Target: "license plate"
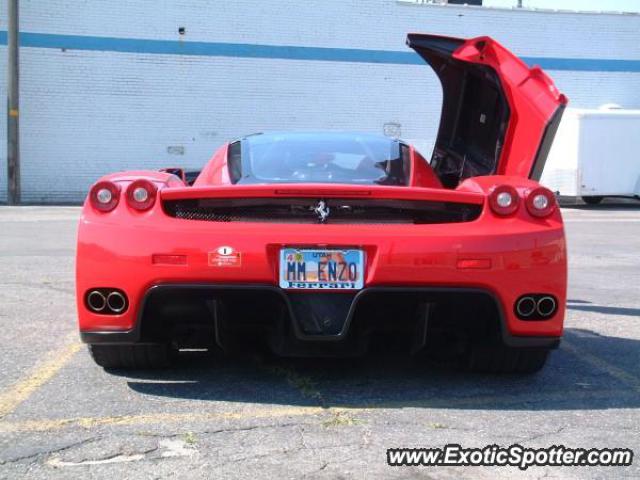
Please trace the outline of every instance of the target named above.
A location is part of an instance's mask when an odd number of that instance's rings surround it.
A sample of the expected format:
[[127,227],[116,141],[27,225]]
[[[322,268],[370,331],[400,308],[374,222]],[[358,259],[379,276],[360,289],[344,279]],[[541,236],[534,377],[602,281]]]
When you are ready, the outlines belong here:
[[281,288],[290,289],[357,290],[363,288],[364,268],[364,251],[356,249],[306,249],[286,248],[281,250],[280,259],[279,284]]

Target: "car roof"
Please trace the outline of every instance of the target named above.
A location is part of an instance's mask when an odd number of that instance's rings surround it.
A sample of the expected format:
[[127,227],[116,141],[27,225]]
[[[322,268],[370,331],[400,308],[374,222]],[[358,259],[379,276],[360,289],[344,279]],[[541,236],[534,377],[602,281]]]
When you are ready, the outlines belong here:
[[336,139],[340,139],[357,138],[363,140],[379,141],[384,140],[391,142],[402,140],[380,134],[358,131],[315,130],[292,130],[290,131],[275,131],[261,132],[247,135],[236,140],[244,140],[259,136],[261,140],[267,140],[271,139],[280,141],[289,139],[293,140],[307,137],[314,137],[318,139],[325,139],[329,140]]

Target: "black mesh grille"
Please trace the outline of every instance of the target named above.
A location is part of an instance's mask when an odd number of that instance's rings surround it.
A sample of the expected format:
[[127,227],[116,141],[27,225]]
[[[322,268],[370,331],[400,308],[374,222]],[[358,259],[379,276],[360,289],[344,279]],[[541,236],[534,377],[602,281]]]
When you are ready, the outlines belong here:
[[[363,199],[337,199],[332,198],[323,200],[308,198],[254,198],[250,199],[197,199],[164,201],[163,206],[166,214],[178,219],[220,222],[252,222],[295,223],[312,224],[317,223],[340,224],[420,224],[465,222],[475,220],[481,212],[481,206],[477,205],[443,202]],[[322,223],[318,209],[321,200],[330,213]]]

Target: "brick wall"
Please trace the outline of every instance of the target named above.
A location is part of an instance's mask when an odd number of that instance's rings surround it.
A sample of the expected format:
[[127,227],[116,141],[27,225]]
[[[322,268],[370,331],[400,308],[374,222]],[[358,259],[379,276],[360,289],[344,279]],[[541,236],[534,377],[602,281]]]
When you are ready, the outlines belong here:
[[[441,102],[440,87],[428,67],[419,65],[198,55],[111,51],[55,48],[55,38],[52,45],[21,48],[21,136],[23,201],[28,202],[80,202],[90,184],[104,173],[118,170],[172,166],[200,167],[220,144],[234,137],[257,131],[303,128],[355,129],[382,133],[386,123],[399,124],[402,138],[413,139],[427,151],[436,132]],[[406,52],[404,37],[409,31],[430,32],[463,36],[490,34],[521,56],[557,59],[640,60],[640,16],[560,13],[404,4],[393,0],[256,1],[213,2],[206,0],[128,0],[89,2],[82,0],[34,0],[21,2],[21,31],[30,33],[100,37],[111,39],[136,39],[323,47]],[[603,71],[563,70],[549,71],[559,87],[570,97],[572,106],[592,107],[611,102],[640,109],[640,71],[610,71],[606,63]],[[0,148],[0,201],[6,200],[6,147]],[[6,97],[6,46],[0,46],[0,96]],[[0,106],[0,138],[6,139],[6,102]],[[0,30],[6,31],[6,0],[0,0]],[[184,36],[178,34],[179,26],[187,29]]]

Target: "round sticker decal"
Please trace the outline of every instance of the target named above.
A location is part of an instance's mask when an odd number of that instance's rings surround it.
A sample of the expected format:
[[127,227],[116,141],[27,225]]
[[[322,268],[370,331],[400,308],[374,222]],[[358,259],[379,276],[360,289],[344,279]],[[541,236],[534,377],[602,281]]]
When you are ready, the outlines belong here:
[[228,246],[222,246],[217,249],[217,253],[220,255],[222,255],[226,256],[231,255],[234,253],[234,249],[232,247]]

